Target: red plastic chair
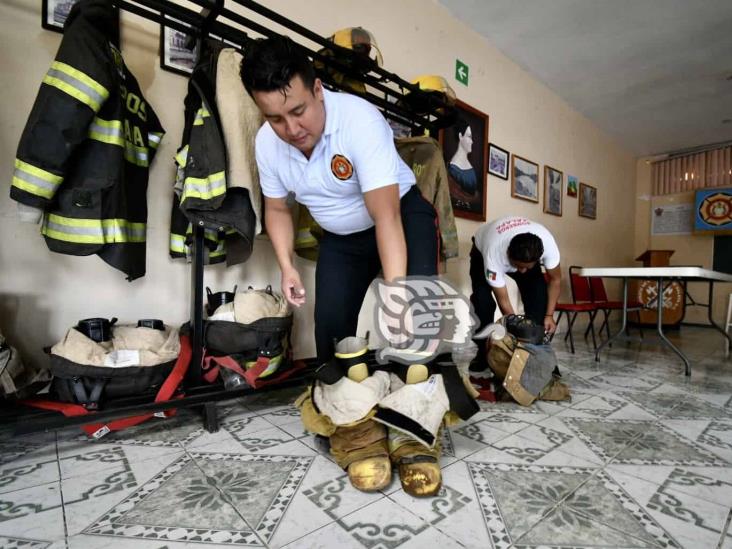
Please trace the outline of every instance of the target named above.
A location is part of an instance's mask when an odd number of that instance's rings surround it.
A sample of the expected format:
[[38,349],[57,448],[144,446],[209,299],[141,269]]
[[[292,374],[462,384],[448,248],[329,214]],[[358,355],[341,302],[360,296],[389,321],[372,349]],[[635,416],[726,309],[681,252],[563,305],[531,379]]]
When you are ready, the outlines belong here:
[[[585,278],[572,273],[570,267],[570,280],[573,298],[574,303],[557,303],[555,310],[559,312],[556,322],[558,325],[563,315],[566,315],[568,329],[564,339],[566,341],[569,337],[571,353],[575,354],[575,349],[572,329],[575,321],[579,313],[587,313],[589,316],[589,324],[592,328],[593,348],[597,347],[593,322],[598,309],[595,304],[591,302],[589,286]],[[544,272],[545,279],[548,283],[548,274]]]
[[[609,317],[612,311],[623,311],[623,301],[609,301],[602,277],[591,277],[590,282],[591,300],[604,315],[604,319],[599,331],[601,335],[604,328],[608,338],[610,337],[609,322]],[[628,300],[627,312],[635,312],[637,316],[639,330],[641,338],[643,337],[642,329],[640,326],[640,310],[644,308],[641,302],[633,300]]]

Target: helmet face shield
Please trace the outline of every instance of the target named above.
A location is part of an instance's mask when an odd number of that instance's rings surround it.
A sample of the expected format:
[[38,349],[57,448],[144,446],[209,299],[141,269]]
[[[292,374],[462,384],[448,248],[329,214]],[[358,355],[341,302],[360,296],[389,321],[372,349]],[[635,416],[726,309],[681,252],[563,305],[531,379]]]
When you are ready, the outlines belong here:
[[445,78],[438,75],[422,75],[412,80],[412,84],[416,84],[419,85],[420,89],[429,92],[431,91],[441,93],[444,97],[449,106],[454,106],[456,99],[456,94]]
[[379,48],[375,38],[369,31],[360,27],[352,27],[337,31],[330,39],[337,45],[352,50],[355,54],[374,63],[379,67],[383,66],[383,59]]

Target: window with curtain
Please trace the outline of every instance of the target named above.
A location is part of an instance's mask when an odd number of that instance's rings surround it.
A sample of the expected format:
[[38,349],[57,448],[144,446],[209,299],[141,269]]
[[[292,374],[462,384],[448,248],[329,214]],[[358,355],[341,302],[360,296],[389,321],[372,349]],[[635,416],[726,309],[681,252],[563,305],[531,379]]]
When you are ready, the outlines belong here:
[[732,145],[707,151],[661,160],[652,164],[652,191],[654,195],[662,195],[690,191],[705,188],[732,186]]

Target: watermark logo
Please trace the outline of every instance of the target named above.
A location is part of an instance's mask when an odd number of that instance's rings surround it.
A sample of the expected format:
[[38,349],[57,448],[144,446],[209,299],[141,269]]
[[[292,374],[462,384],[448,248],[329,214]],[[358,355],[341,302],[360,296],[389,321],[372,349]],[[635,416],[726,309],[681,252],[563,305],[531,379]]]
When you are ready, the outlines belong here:
[[374,325],[384,345],[379,354],[379,360],[391,360],[407,364],[427,362],[439,354],[453,351],[458,347],[470,344],[474,329],[480,324],[473,311],[470,301],[448,282],[436,277],[407,277],[390,283],[378,278],[370,285],[377,299]]

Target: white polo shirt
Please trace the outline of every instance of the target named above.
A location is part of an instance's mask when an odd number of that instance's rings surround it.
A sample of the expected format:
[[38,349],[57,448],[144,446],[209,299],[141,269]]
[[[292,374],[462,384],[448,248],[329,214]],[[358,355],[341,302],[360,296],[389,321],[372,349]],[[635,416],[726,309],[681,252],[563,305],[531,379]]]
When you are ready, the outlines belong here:
[[486,281],[493,287],[502,287],[506,286],[505,273],[514,272],[518,270],[510,264],[508,256],[508,249],[510,242],[516,235],[526,233],[534,234],[540,238],[543,244],[544,252],[539,261],[543,265],[548,269],[552,269],[558,266],[560,262],[560,254],[555,239],[547,229],[542,225],[521,217],[513,216],[499,219],[483,225],[478,230],[474,235],[475,245],[483,256]]
[[292,191],[298,203],[306,205],[316,222],[327,231],[343,235],[365,230],[375,225],[364,204],[363,193],[398,182],[400,198],[416,183],[414,174],[397,153],[391,129],[383,116],[372,104],[357,96],[324,90],[326,122],[323,134],[308,160],[301,151],[278,138],[267,121],[257,132],[255,150],[262,191],[265,197],[282,198]]

